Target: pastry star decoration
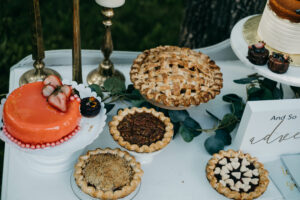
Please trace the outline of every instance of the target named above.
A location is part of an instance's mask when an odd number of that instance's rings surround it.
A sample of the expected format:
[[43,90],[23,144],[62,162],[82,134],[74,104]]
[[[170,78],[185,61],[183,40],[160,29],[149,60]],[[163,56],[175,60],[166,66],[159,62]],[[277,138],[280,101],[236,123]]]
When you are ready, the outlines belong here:
[[[219,180],[219,183],[225,187],[229,185],[230,189],[234,191],[238,191],[243,190],[244,192],[248,192],[251,188],[250,184],[254,185],[258,185],[259,183],[259,178],[258,180],[259,173],[258,169],[254,169],[252,170],[247,167],[251,163],[245,158],[244,157],[240,163],[238,156],[234,158],[229,158],[231,159],[224,158],[219,161],[219,164],[223,167],[216,167],[214,170],[214,174],[218,175],[218,173],[221,177],[221,180]],[[235,178],[235,179],[230,178],[231,176]]]

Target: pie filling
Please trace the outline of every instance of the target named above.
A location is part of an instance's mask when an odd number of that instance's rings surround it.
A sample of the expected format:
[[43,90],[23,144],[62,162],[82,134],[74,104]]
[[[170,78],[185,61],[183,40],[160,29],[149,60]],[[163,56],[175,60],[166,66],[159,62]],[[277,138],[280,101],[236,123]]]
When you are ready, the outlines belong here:
[[114,191],[121,190],[125,186],[129,186],[132,179],[133,181],[134,171],[128,162],[123,158],[119,156],[112,154],[106,153],[101,154],[92,155],[87,161],[83,169],[83,175],[88,184],[88,186],[92,186],[96,189],[104,191]]
[[230,190],[240,192],[244,192],[249,193],[254,191],[259,184],[259,172],[256,168],[253,163],[249,162],[246,158],[232,158],[224,157],[217,163],[215,168],[214,170],[214,174],[216,178],[218,183],[220,183],[225,187],[231,188],[230,189]]
[[120,133],[124,140],[129,142],[131,144],[136,144],[141,147],[141,146],[146,145],[148,146],[154,143],[163,139],[165,132],[166,125],[158,118],[149,113],[135,113],[133,114],[129,114],[124,117],[117,127]]

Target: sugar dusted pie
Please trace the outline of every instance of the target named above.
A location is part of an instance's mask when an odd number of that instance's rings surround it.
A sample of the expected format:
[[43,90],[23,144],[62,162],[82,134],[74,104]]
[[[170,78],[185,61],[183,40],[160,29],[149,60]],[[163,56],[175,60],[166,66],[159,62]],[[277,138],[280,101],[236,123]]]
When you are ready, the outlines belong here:
[[130,76],[135,88],[139,90],[143,96],[152,101],[168,106],[177,107],[181,106],[186,107],[193,105],[198,105],[201,103],[205,103],[219,94],[223,84],[222,74],[219,67],[206,55],[202,53],[194,51],[188,48],[182,48],[174,46],[161,46],[148,50],[146,50],[135,59],[131,69]]
[[257,159],[252,157],[248,154],[245,154],[240,151],[235,151],[231,150],[225,151],[221,150],[218,154],[214,154],[212,158],[209,161],[206,168],[207,177],[212,187],[216,189],[220,193],[224,195],[229,198],[239,200],[249,200],[254,199],[262,195],[265,191],[269,183],[268,174],[267,170],[265,170],[263,164],[257,161]]
[[110,132],[115,141],[119,142],[119,145],[129,150],[134,151],[140,153],[148,153],[152,152],[157,151],[167,146],[172,139],[173,135],[173,125],[170,121],[170,118],[166,117],[162,112],[156,112],[153,108],[149,109],[145,108],[138,108],[134,107],[130,109],[126,108],[119,111],[117,116],[114,116],[112,120],[109,124]]
[[85,193],[95,198],[98,198],[103,200],[110,199],[117,199],[125,197],[134,192],[140,183],[143,172],[141,168],[140,163],[136,162],[135,158],[128,153],[119,149],[111,149],[108,148],[104,149],[98,149],[90,151],[85,155],[79,157],[77,164],[75,165],[75,169],[74,173],[75,181],[79,188]]

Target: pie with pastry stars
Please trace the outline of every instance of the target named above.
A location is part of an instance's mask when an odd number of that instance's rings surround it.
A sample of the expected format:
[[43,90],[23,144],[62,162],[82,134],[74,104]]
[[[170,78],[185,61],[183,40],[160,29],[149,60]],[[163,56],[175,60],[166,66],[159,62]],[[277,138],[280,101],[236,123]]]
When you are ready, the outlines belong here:
[[88,151],[86,155],[80,156],[76,165],[75,166],[74,175],[76,183],[81,190],[92,197],[97,198],[104,200],[113,199],[117,199],[125,197],[134,192],[141,182],[141,178],[143,174],[140,163],[135,160],[135,158],[128,153],[119,149],[109,149],[111,148],[101,149],[99,148],[95,150]]
[[225,196],[231,199],[242,200],[249,200],[257,198],[263,194],[266,190],[269,183],[268,175],[268,171],[264,169],[263,163],[258,162],[256,158],[251,157],[249,154],[245,154],[240,151],[235,151],[231,150],[225,151],[221,150],[218,154],[214,154],[212,158],[209,161],[206,167],[206,176],[212,187]]
[[200,52],[194,51],[188,48],[182,48],[174,46],[160,46],[143,52],[135,59],[131,68],[130,75],[131,80],[135,88],[139,90],[143,96],[152,101],[166,106],[177,107],[188,107],[192,105],[198,105],[202,103],[205,103],[219,94],[223,84],[222,74],[219,67],[206,55]]

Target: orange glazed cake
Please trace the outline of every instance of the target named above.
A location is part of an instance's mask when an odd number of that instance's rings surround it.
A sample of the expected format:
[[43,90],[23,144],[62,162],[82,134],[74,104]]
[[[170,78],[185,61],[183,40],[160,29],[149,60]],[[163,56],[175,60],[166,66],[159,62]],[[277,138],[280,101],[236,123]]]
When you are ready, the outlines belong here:
[[[12,92],[8,97],[5,103],[3,113],[3,121],[7,132],[15,139],[25,144],[36,145],[53,143],[63,139],[66,136],[73,132],[78,125],[81,118],[80,109],[80,102],[76,100],[65,101],[66,110],[63,112],[54,107],[49,104],[49,98],[45,97],[42,92],[46,85],[42,82],[36,82],[24,85]],[[74,97],[70,98],[74,100]]]
[[258,36],[269,46],[279,51],[290,54],[300,54],[300,0],[269,0],[267,3],[260,22],[258,29]]

